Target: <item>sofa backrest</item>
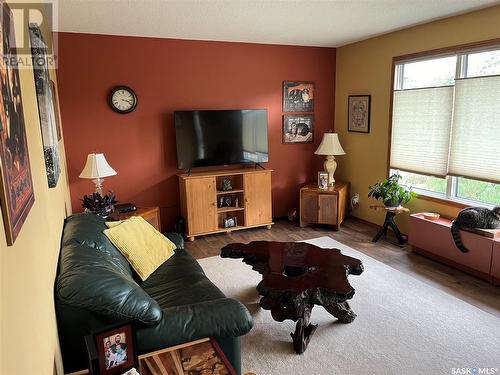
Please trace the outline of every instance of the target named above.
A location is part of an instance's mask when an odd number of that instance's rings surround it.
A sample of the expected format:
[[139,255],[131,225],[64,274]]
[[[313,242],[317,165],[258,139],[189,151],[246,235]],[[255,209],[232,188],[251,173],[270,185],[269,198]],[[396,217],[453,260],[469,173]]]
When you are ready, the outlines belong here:
[[66,219],[62,240],[62,244],[55,290],[56,303],[60,303],[75,307],[83,308],[96,313],[119,320],[128,319],[135,319],[145,324],[155,324],[161,320],[162,312],[157,302],[152,298],[135,282],[132,270],[127,260],[115,247],[103,233],[106,228],[104,219],[91,214],[76,214]]

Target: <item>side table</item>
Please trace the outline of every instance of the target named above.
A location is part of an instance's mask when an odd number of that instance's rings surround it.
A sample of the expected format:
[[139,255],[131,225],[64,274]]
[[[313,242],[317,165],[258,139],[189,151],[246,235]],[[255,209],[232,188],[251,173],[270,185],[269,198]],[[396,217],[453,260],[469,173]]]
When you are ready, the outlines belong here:
[[404,245],[408,241],[403,238],[401,233],[394,220],[394,218],[397,214],[404,213],[409,213],[410,211],[409,209],[402,206],[394,207],[387,207],[383,205],[370,205],[370,208],[376,210],[386,210],[386,215],[385,220],[383,225],[377,233],[372,240],[372,242],[377,242],[382,235],[386,236],[389,225],[392,228],[400,246]]
[[317,185],[308,185],[300,189],[300,226],[302,227],[308,224],[326,224],[334,226],[335,230],[338,230],[340,225],[347,215],[349,199],[349,183],[341,182],[336,182],[334,186],[327,189],[319,189]]
[[193,374],[228,375],[236,375],[235,371],[227,359],[215,340],[207,338],[180,345],[139,356],[139,373],[142,375],[157,375],[170,374],[174,375]]
[[159,207],[138,207],[136,211],[134,211],[123,213],[119,213],[115,211],[110,217],[110,219],[115,220],[124,220],[133,216],[141,216],[156,229],[161,232],[161,228],[160,213]]

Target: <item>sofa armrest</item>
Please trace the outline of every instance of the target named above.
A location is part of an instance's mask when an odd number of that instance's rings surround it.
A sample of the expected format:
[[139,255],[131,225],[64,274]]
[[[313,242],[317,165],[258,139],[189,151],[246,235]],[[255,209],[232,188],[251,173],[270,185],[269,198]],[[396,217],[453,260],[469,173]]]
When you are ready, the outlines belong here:
[[245,334],[250,331],[253,325],[252,319],[246,307],[239,301],[229,298],[222,298],[216,300],[187,305],[172,307],[163,309],[163,315],[162,319],[158,325],[145,327],[137,331],[139,351],[144,352],[156,350],[206,337],[237,337]]
[[171,241],[175,244],[177,249],[184,249],[184,241],[183,237],[180,234],[176,233],[168,232],[163,234]]

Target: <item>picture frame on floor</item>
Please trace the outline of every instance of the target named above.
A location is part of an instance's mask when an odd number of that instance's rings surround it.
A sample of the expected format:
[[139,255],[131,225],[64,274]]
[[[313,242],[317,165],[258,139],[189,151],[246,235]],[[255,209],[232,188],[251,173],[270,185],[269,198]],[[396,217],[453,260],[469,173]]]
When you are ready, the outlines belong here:
[[111,375],[122,374],[133,368],[138,369],[139,362],[136,347],[136,333],[135,322],[132,320],[108,326],[101,330],[93,332],[89,335],[85,337],[89,361],[89,373],[92,375]]

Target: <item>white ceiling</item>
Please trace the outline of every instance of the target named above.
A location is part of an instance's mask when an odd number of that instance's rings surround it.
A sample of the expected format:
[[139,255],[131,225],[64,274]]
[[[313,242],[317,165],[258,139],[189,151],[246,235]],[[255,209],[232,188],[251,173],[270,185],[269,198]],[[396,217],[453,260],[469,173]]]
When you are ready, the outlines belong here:
[[312,46],[335,47],[396,30],[442,18],[498,4],[499,0],[60,0],[58,4],[59,10],[58,31],[70,32],[204,40],[227,41]]

